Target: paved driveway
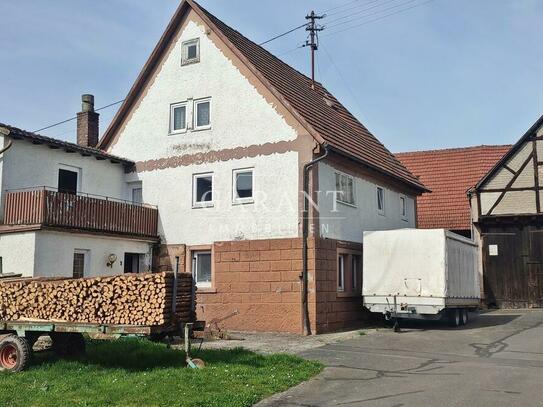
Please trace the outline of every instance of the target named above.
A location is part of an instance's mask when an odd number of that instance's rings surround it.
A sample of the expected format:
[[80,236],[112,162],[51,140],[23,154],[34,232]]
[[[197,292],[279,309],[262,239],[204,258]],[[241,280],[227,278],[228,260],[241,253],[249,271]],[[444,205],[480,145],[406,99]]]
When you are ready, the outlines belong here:
[[305,357],[322,361],[327,367],[321,375],[310,381],[260,403],[259,406],[385,406],[391,407],[410,406],[543,406],[543,310],[528,311],[501,311],[489,312],[472,319],[469,325],[462,329],[450,329],[439,325],[421,324],[412,324],[397,334],[384,330],[339,343],[324,346],[300,354]]

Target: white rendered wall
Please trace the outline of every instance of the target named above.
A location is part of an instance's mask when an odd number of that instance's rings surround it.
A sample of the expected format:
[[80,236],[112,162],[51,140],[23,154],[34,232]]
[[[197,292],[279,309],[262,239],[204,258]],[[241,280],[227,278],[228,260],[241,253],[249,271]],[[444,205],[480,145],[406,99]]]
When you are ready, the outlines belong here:
[[[298,134],[239,70],[206,35],[203,28],[193,21],[188,21],[171,51],[135,108],[110,150],[114,154],[129,158],[138,162],[253,146],[261,146],[283,141],[294,141]],[[299,164],[297,151],[232,159],[224,158],[213,161],[167,168],[142,171],[128,175],[128,181],[142,181],[144,201],[159,206],[159,231],[164,244],[209,244],[216,241],[237,239],[260,239],[298,236]],[[169,135],[170,104],[211,96],[211,129]],[[254,204],[232,205],[232,169],[254,168]],[[214,207],[192,209],[192,187],[193,173],[214,172]],[[181,67],[181,42],[195,38],[200,38],[200,62]]]
[[20,233],[0,234],[0,257],[2,257],[2,268],[3,273],[12,273],[21,274],[26,277],[30,277],[33,276],[35,257],[35,232],[24,232]]
[[[334,212],[334,196],[331,192],[326,196],[326,191],[336,191],[335,178],[336,170],[328,164],[320,162],[319,167],[319,191],[321,191],[319,199],[320,233],[322,237],[358,242],[363,242],[363,231],[387,230],[416,227],[415,216],[415,197],[404,195],[385,184],[377,184],[365,178],[353,176],[356,206],[345,205],[339,202],[335,205],[338,212]],[[385,196],[385,208],[384,215],[380,214],[377,209],[377,186],[383,187]],[[402,219],[400,208],[400,195],[406,196],[407,207],[407,220]]]
[[121,164],[113,164],[106,160],[98,160],[94,157],[84,157],[77,153],[67,153],[61,149],[51,149],[43,145],[35,145],[25,140],[16,140],[11,148],[4,153],[3,184],[3,191],[38,186],[44,186],[56,188],[58,184],[58,171],[62,164],[81,169],[80,185],[79,190],[86,193],[106,196],[125,199],[125,190],[124,169]]
[[[88,263],[89,269],[85,273],[85,277],[122,274],[124,270],[124,252],[146,254],[146,267],[150,265],[152,244],[145,242],[119,239],[108,237],[46,231],[36,231],[35,276],[62,276],[71,277],[73,270],[73,255],[75,250],[89,250],[90,258]],[[116,254],[117,260],[111,268],[106,266],[109,254]]]
[[[144,201],[159,205],[159,230],[163,243],[172,244],[184,243],[189,245],[208,244],[218,241],[238,239],[260,239],[298,236],[298,156],[297,152],[264,156],[151,171],[138,174],[138,178],[142,180]],[[254,186],[254,203],[241,205],[232,203],[233,181],[233,169],[253,168]],[[214,206],[206,208],[192,208],[192,190],[193,174],[213,172],[213,184]]]
[[[168,57],[166,58],[144,96],[135,109],[125,127],[121,129],[118,140],[110,149],[111,153],[139,161],[210,151],[296,139],[297,134],[265,99],[239,70],[206,35],[203,27],[189,20]],[[207,97],[211,97],[211,130],[189,131],[183,134],[169,135],[170,111],[170,104]],[[200,62],[181,66],[181,42],[196,38],[200,38]]]

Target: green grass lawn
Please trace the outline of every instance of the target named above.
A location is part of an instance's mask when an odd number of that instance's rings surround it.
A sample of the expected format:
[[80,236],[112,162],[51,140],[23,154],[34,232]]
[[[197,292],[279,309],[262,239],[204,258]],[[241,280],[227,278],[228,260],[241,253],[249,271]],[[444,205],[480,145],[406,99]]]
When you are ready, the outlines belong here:
[[143,340],[127,339],[115,341],[87,341],[87,355],[79,361],[57,360],[51,352],[36,353],[31,369],[17,374],[0,373],[0,402],[2,406],[145,406],[248,406],[274,393],[279,392],[310,378],[322,370],[321,364],[289,355],[280,354],[265,356],[241,349],[229,350],[203,350],[193,356],[206,361],[206,368],[201,370],[184,368],[184,352]]

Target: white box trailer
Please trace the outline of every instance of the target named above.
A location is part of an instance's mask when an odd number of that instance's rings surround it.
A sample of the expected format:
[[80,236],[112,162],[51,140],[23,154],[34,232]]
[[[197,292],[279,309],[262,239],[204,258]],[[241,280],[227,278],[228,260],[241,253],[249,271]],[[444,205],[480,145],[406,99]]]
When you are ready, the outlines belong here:
[[471,240],[443,229],[403,229],[397,230],[364,232],[363,264],[363,303],[371,312],[384,314],[387,319],[394,318],[437,319],[446,317],[451,325],[456,326],[468,323],[468,310],[478,308],[480,301],[480,286],[478,268],[478,254],[477,245]]

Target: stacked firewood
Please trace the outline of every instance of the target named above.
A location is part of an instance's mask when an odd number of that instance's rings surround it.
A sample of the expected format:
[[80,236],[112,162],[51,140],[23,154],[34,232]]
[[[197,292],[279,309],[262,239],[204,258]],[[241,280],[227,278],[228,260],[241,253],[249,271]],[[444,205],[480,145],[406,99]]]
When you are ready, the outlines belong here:
[[[41,321],[104,324],[159,326],[178,321],[185,322],[191,320],[192,276],[188,273],[179,273],[178,278],[177,296],[174,300],[174,273],[164,273],[127,274],[115,276],[78,279],[52,278],[16,279],[0,280],[0,321]],[[173,318],[172,301],[176,301],[175,318]]]

